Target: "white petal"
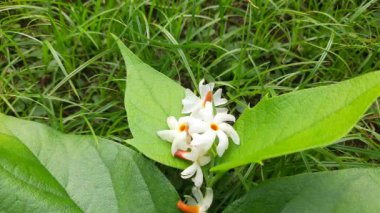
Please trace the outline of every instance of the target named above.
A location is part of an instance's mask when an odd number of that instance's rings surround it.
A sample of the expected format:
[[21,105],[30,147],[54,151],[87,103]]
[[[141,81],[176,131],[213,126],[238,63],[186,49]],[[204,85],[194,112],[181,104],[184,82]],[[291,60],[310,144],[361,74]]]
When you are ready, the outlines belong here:
[[213,199],[213,193],[212,188],[207,187],[206,190],[205,196],[201,205],[201,211],[205,211],[204,212],[208,210],[212,203]]
[[197,104],[191,103],[183,103],[183,108],[182,113],[185,114],[191,113],[200,109],[201,108],[202,108],[201,102],[199,103],[195,103]]
[[200,99],[200,98],[195,95],[190,89],[185,89],[185,98],[183,100],[193,101],[195,102]]
[[193,181],[195,186],[198,187],[200,187],[202,185],[203,181],[203,173],[200,166],[198,166],[197,169],[194,179],[193,177],[192,180]]
[[219,141],[219,142],[216,149],[219,157],[220,157],[224,154],[225,150],[228,148],[228,140],[227,136],[223,131],[219,130],[218,132],[217,130],[217,134]]
[[208,84],[207,84],[209,88],[210,89],[208,90],[212,92],[214,88],[215,84],[214,83],[210,83]]
[[190,116],[195,119],[200,119],[202,120],[203,118],[201,112],[202,109],[203,111],[203,107],[201,103],[199,106],[200,107],[198,107],[194,110],[192,112]]
[[225,99],[221,97],[222,91],[222,89],[218,89],[213,95],[213,101],[215,106],[217,106],[222,105],[227,103],[227,99]]
[[197,168],[200,166],[196,163],[194,163],[188,167],[183,171],[181,172],[181,176],[183,179],[187,179],[193,177],[197,170]]
[[178,123],[175,117],[173,116],[171,116],[167,118],[167,123],[170,129],[173,130],[177,128],[178,124]]
[[207,131],[208,130],[208,126],[207,123],[202,121],[202,120],[194,118],[190,119],[189,119],[188,125],[189,123],[189,132],[190,134],[197,133],[203,133]]
[[157,134],[162,140],[165,140],[169,142],[173,142],[174,138],[175,138],[176,132],[175,130],[161,130],[163,131],[158,131]]
[[186,202],[186,204],[191,205],[198,205],[198,203],[193,197],[186,195],[184,195]]
[[191,146],[194,147],[198,149],[197,147],[203,144],[203,140],[202,135],[195,133],[193,134],[192,135],[192,141],[190,143]]
[[212,122],[213,118],[213,107],[211,102],[207,102],[204,108],[200,110],[200,114],[201,114],[204,121],[207,122]]
[[233,115],[229,114],[221,113],[217,113],[214,118],[213,121],[218,124],[229,121],[231,122],[235,122],[235,117]]
[[171,147],[171,153],[173,157],[178,150],[179,149],[177,143],[173,143]]
[[180,132],[182,133],[177,133],[175,139],[174,137],[173,143],[171,149],[172,154],[174,157],[174,154],[179,150],[177,149],[185,150],[189,147],[188,146],[186,142],[187,133],[185,132]]
[[187,124],[191,118],[190,116],[183,116],[185,117],[180,117],[178,121],[180,123],[178,124],[185,123]]
[[199,84],[199,90],[202,101],[203,100],[208,92],[210,91],[210,88],[208,84],[203,85],[204,81],[204,79],[202,79]]
[[219,125],[219,128],[223,131],[230,137],[231,137],[231,138],[235,144],[239,145],[240,144],[240,140],[239,136],[235,130],[232,126],[226,123],[223,123]]
[[202,166],[206,165],[211,161],[211,157],[208,155],[203,155],[199,157],[198,161],[201,167]]
[[227,108],[222,108],[218,107],[217,109],[216,107],[216,112],[219,113],[227,114],[228,110]]
[[199,87],[198,85],[200,96],[201,94],[201,98],[202,98],[206,95],[204,94],[207,94],[207,88],[204,84],[203,86],[204,80],[203,78],[199,83]]
[[204,133],[205,134],[199,135],[195,135],[193,136],[193,140],[191,143],[192,146],[194,146],[199,149],[205,152],[207,152],[211,147],[215,139],[216,135],[215,131],[211,130],[209,130]]
[[198,105],[202,103],[201,99],[194,94],[191,90],[187,89],[185,91],[185,97],[182,101],[183,107],[182,113],[190,113],[196,109]]
[[197,160],[200,154],[199,150],[198,149],[194,147],[190,152],[185,153],[182,155],[184,159],[185,158],[187,160],[194,162]]
[[203,195],[201,191],[198,187],[192,187],[192,193],[194,197],[197,202],[197,204],[202,203],[203,201]]

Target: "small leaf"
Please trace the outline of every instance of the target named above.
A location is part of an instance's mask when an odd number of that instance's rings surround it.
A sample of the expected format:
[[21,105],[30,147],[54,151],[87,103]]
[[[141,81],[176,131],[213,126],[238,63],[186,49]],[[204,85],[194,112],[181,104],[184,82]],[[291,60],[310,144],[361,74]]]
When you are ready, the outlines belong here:
[[133,136],[133,140],[129,141],[131,145],[135,147],[146,156],[156,161],[166,165],[178,168],[185,168],[187,163],[173,157],[170,150],[171,144],[160,139],[157,135],[157,131],[168,129],[166,121],[169,116],[180,117],[182,108],[181,101],[184,97],[184,88],[172,80],[143,62],[135,55],[115,36],[114,36],[125,61],[127,69],[127,86],[125,96],[125,102],[128,118],[129,125]]
[[380,208],[380,202],[378,202],[380,195],[380,169],[361,168],[363,169],[350,169],[330,172],[324,172],[298,175],[265,182],[250,191],[244,196],[227,207],[224,212],[228,213],[259,212],[263,213],[270,212],[347,212],[377,212]]
[[362,76],[336,84],[298,91],[262,101],[258,105],[251,109],[247,109],[240,117],[234,126],[241,138],[241,146],[231,146],[221,160],[220,164],[212,170],[225,170],[252,162],[260,162],[265,159],[271,158],[312,148],[325,146],[333,143],[348,133],[374,100],[380,95],[380,72],[373,72]]
[[0,209],[6,212],[140,212],[177,212],[176,203],[179,198],[174,188],[152,163],[145,159],[139,154],[119,144],[102,139],[96,143],[93,136],[87,136],[65,135],[43,125],[7,116],[0,114]]

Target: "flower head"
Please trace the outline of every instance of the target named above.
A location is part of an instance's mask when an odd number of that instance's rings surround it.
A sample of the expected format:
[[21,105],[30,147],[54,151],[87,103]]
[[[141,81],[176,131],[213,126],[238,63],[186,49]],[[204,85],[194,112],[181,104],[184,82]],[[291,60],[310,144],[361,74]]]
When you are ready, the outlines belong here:
[[[227,103],[227,100],[221,97],[222,91],[222,89],[219,89],[213,94],[214,83],[204,84],[204,80],[200,80],[199,86],[200,98],[195,95],[191,90],[187,89],[185,91],[185,97],[182,101],[182,103],[184,107],[182,111],[182,113],[186,114],[191,113],[192,116],[197,117],[198,117],[199,110],[200,110],[206,106],[206,103],[213,103],[216,107]],[[219,110],[226,111],[224,107]]]
[[186,151],[178,150],[175,154],[176,157],[193,162],[192,164],[183,171],[181,172],[181,176],[183,179],[187,179],[193,177],[192,180],[193,181],[195,186],[199,187],[202,185],[203,181],[203,173],[201,167],[209,163],[211,159],[211,158],[207,153],[208,150],[199,149],[195,147],[193,147],[190,152]]
[[229,136],[236,145],[240,144],[240,139],[238,135],[231,125],[225,122],[235,122],[235,116],[225,113],[217,113],[214,117],[213,109],[211,103],[206,103],[205,109],[201,111],[202,120],[193,120],[189,122],[189,127],[191,132],[198,133],[202,133],[201,135],[197,135],[192,139],[191,145],[198,147],[206,147],[206,149],[210,149],[212,145],[216,137],[217,137],[219,141],[217,147],[217,152],[219,156],[222,156],[228,147],[228,138]]
[[198,187],[194,187],[193,186],[192,191],[194,198],[189,196],[186,196],[186,201],[188,202],[179,201],[177,204],[178,209],[186,213],[204,213],[208,210],[212,203],[213,197],[213,192],[211,188],[206,188],[206,193],[204,197],[202,193]]
[[191,178],[195,186],[192,190],[194,197],[186,196],[186,202],[180,201],[177,203],[177,207],[184,212],[191,213],[197,213],[206,212],[212,203],[213,193],[211,188],[206,188],[206,194],[204,197],[200,189],[203,183],[203,174],[202,167],[211,162],[211,156],[209,152],[213,145],[216,138],[218,138],[218,143],[216,149],[218,155],[222,156],[229,145],[228,138],[229,136],[235,144],[239,144],[240,140],[238,134],[228,122],[235,122],[235,117],[227,113],[227,108],[219,108],[228,101],[220,96],[223,90],[219,89],[213,94],[214,83],[205,84],[203,79],[199,84],[199,89],[200,97],[198,97],[189,89],[185,89],[185,97],[182,101],[183,107],[182,113],[189,114],[188,116],[182,117],[178,120],[172,116],[167,119],[167,123],[170,129],[156,132],[161,139],[172,142],[171,153],[176,157],[192,162],[193,163],[181,172],[181,177],[185,179]]
[[185,150],[189,148],[190,137],[189,134],[189,128],[188,121],[192,119],[191,118],[187,116],[185,117],[181,117],[178,121],[172,116],[171,116],[167,118],[167,123],[170,129],[171,130],[166,130],[158,131],[157,133],[160,138],[167,141],[172,143],[171,151],[173,156],[177,150],[182,149],[180,150]]

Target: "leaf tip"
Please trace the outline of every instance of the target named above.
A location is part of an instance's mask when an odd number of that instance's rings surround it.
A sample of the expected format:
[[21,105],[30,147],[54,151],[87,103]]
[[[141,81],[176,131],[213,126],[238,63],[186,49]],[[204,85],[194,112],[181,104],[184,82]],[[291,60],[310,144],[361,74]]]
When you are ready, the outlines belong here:
[[143,63],[140,58],[133,53],[116,35],[111,33],[111,35],[115,40],[120,51],[122,55],[124,60],[127,67],[127,68],[135,64],[139,63]]

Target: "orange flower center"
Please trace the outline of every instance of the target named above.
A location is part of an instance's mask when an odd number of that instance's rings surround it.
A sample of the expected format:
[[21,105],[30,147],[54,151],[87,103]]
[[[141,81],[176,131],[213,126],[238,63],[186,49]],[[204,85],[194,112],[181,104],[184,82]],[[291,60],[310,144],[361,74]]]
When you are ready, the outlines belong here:
[[204,100],[203,102],[203,106],[204,108],[207,102],[211,102],[212,100],[213,95],[211,91],[209,91],[206,95]]
[[218,131],[219,128],[217,124],[213,123],[210,125],[210,128],[214,130],[214,131]]
[[187,124],[183,123],[181,125],[180,123],[179,130],[179,131],[183,132],[184,131],[188,131],[188,127]]
[[185,213],[199,213],[200,211],[200,207],[196,205],[188,205],[184,203],[184,202],[180,200],[179,202],[178,200],[177,207],[178,209]]

